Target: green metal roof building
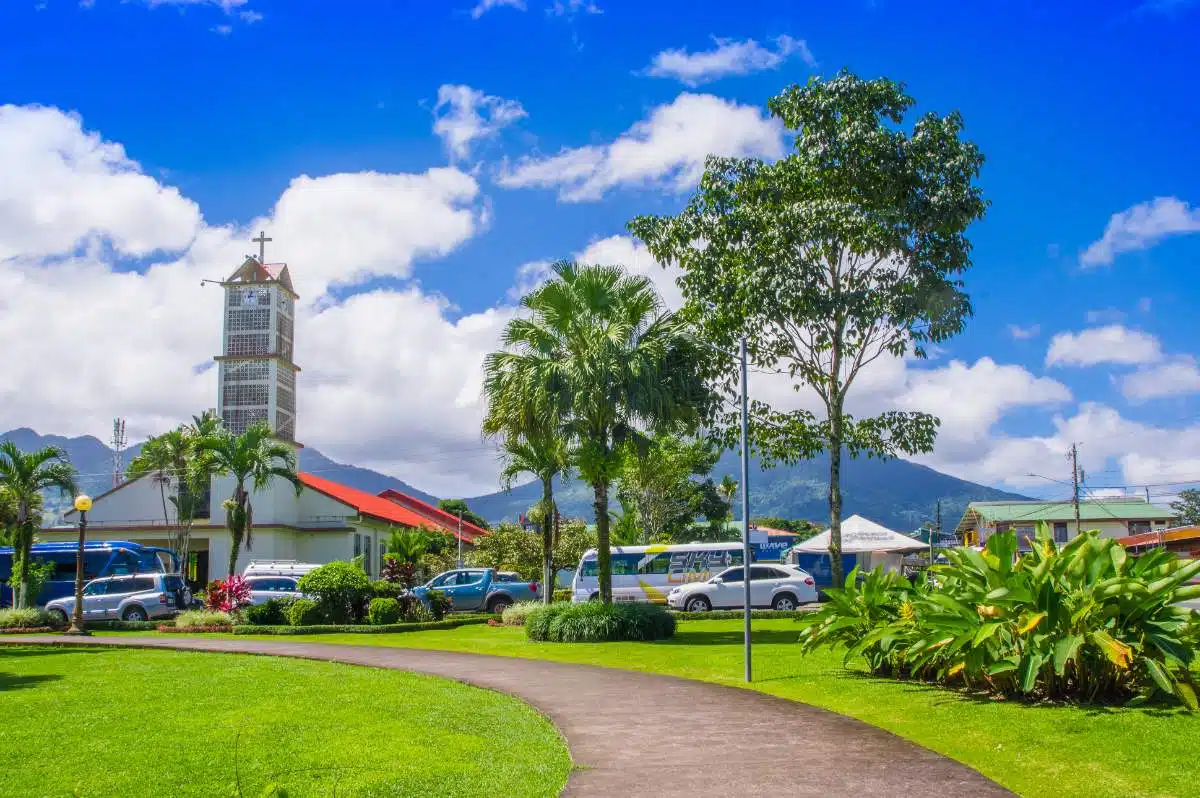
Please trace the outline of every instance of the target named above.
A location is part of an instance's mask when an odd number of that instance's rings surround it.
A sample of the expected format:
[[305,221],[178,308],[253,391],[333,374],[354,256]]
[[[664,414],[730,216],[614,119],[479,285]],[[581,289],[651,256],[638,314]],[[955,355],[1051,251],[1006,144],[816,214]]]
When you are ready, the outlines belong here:
[[[1077,535],[1074,502],[1068,500],[1056,502],[1018,501],[970,502],[955,531],[965,542],[980,545],[993,533],[1010,529],[1017,530],[1018,536],[1033,535],[1038,521],[1050,526],[1057,541],[1065,542]],[[1114,538],[1166,529],[1177,516],[1174,510],[1135,497],[1079,501],[1080,528],[1084,531],[1096,529],[1104,536]]]

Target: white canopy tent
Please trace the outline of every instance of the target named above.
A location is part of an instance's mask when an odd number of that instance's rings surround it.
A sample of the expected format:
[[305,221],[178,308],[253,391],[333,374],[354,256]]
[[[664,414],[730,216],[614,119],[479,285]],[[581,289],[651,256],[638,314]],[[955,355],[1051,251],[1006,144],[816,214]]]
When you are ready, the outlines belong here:
[[[858,515],[843,519],[841,526],[842,553],[847,554],[857,554],[862,571],[869,570],[881,564],[889,570],[900,570],[904,553],[928,550],[927,544],[896,532]],[[793,547],[792,552],[812,554],[828,554],[832,530],[827,530]]]

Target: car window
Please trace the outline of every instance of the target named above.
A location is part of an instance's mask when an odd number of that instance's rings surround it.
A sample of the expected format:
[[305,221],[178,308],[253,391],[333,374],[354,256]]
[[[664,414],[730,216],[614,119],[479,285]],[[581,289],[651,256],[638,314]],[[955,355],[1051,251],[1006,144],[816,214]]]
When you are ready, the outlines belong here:
[[785,574],[776,569],[760,566],[751,566],[751,581],[758,581],[785,578]]
[[137,577],[132,580],[132,591],[140,593],[143,592],[151,592],[156,590],[156,581],[154,577]]
[[297,589],[297,584],[295,580],[287,578],[282,578],[277,581],[275,589],[282,592],[295,592]]
[[164,579],[165,590],[173,592],[183,589],[184,585],[182,578],[178,576],[166,576]]
[[721,573],[720,577],[724,583],[740,583],[744,581],[744,569],[740,567],[731,568]]
[[271,584],[274,580],[267,578],[252,578],[247,580],[247,584],[251,590],[269,590]]
[[134,589],[134,580],[131,578],[117,578],[109,581],[107,590],[105,591],[106,595],[120,595],[132,593]]
[[449,572],[434,579],[430,584],[433,587],[446,587],[455,585],[457,582],[458,572]]
[[484,577],[484,571],[468,571],[466,572],[460,572],[458,584],[461,585],[471,585],[480,583]]
[[85,596],[97,596],[105,594],[108,583],[107,581],[96,581],[88,583],[83,590]]

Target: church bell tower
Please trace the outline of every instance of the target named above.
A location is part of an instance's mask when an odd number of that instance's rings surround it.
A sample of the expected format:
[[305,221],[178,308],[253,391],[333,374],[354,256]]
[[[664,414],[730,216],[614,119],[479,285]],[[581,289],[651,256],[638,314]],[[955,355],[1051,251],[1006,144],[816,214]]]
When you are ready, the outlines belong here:
[[294,312],[297,299],[286,264],[266,264],[265,244],[272,240],[261,233],[253,241],[259,244],[259,257],[248,256],[238,269],[220,284],[224,290],[224,316],[223,353],[214,358],[219,365],[218,405],[224,427],[234,434],[241,434],[255,422],[266,422],[279,440],[295,443],[296,396],[296,376],[300,369],[293,361]]

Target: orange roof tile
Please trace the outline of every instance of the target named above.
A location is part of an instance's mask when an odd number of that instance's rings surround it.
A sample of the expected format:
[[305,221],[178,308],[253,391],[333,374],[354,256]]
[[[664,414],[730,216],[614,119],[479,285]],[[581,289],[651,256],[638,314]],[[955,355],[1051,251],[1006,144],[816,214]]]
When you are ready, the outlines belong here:
[[[423,516],[397,503],[381,497],[301,471],[298,475],[305,487],[316,491],[356,509],[361,515],[391,523],[414,528],[435,526],[458,537],[456,529]],[[464,522],[464,533],[461,539],[467,543],[472,543],[475,536],[468,533]]]
[[[411,496],[392,489],[385,489],[379,496],[420,515],[427,521],[452,532],[456,532],[459,524],[458,516]],[[490,534],[488,531],[464,519],[462,519],[463,541],[471,542],[476,537]]]

